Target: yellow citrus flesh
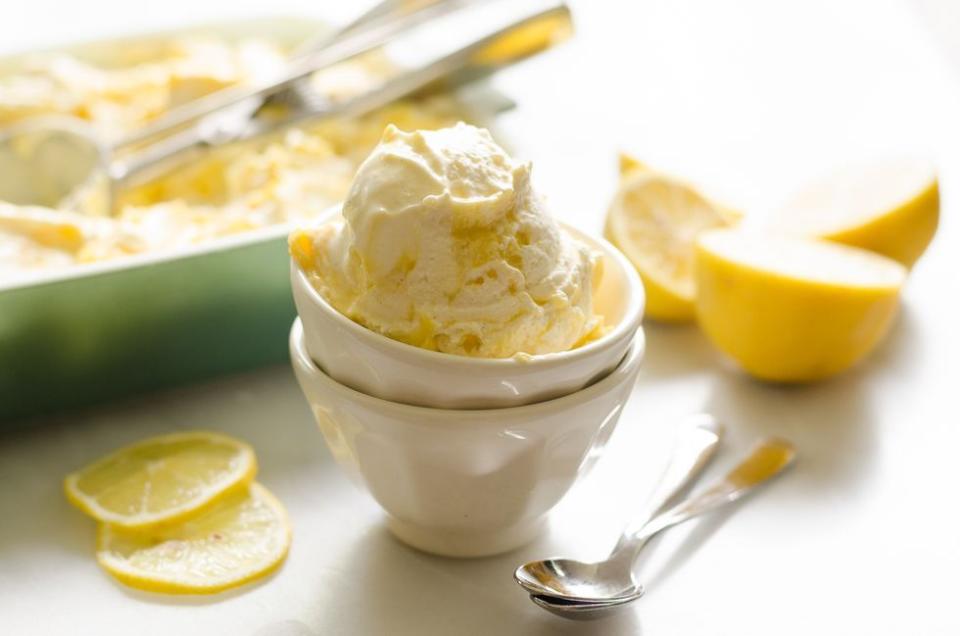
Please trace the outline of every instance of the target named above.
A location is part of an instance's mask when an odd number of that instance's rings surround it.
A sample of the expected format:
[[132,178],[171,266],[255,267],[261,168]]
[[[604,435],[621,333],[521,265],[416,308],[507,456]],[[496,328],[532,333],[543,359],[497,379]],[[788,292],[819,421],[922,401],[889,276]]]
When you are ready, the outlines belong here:
[[254,452],[247,444],[224,435],[202,431],[195,431],[155,437],[121,449],[68,476],[64,484],[67,497],[76,506],[99,521],[129,529],[141,529],[174,523],[195,514],[235,491],[244,489],[254,478],[257,468]]
[[[645,163],[641,161],[634,156],[627,153],[621,152],[618,156],[618,167],[621,180],[625,179],[630,173],[639,172],[656,173],[656,171]],[[710,201],[717,209],[728,225],[735,225],[743,219],[744,215],[743,211],[709,197]]]
[[939,222],[939,188],[935,167],[929,162],[913,158],[892,158],[886,160],[850,167],[812,183],[794,195],[775,216],[774,224],[776,228],[804,235],[817,237],[866,249],[882,254],[910,267],[920,258],[933,238]]
[[871,252],[815,239],[755,233],[729,229],[706,232],[698,240],[696,252],[697,316],[702,328],[712,342],[758,379],[781,382],[802,382],[820,380],[847,369],[871,351],[887,333],[897,311],[900,289],[908,273],[902,264]]
[[130,531],[103,524],[98,528],[97,559],[101,566],[124,584],[148,591],[181,594],[209,594],[238,586],[269,574],[283,562],[291,543],[291,531],[287,514],[280,502],[260,484],[252,483],[248,489],[234,492],[198,515],[180,523],[151,531]]
[[695,239],[703,230],[727,226],[729,222],[719,208],[691,187],[676,179],[644,169],[634,169],[624,178],[608,212],[605,229],[605,236],[623,252],[638,270],[646,290],[646,315],[652,319],[670,322],[692,321],[695,315],[693,267]]

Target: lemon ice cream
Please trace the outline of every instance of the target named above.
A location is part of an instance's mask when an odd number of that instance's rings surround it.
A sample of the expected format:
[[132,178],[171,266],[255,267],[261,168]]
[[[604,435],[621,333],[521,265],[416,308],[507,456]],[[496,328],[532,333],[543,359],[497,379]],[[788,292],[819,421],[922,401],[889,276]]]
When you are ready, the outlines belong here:
[[372,330],[413,345],[449,353],[479,357],[502,358],[524,353],[539,354],[569,350],[588,338],[599,322],[592,312],[593,278],[600,275],[598,255],[565,233],[551,216],[530,183],[530,164],[515,161],[495,143],[487,131],[462,123],[443,130],[407,132],[388,126],[378,146],[357,171],[340,219],[315,229],[291,234],[291,252],[316,289],[341,313]]

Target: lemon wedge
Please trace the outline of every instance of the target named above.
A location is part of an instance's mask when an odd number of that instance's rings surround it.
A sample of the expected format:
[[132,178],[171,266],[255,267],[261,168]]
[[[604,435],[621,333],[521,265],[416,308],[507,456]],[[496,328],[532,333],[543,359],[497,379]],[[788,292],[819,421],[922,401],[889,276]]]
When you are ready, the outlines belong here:
[[247,490],[235,491],[212,507],[186,521],[151,532],[122,530],[106,524],[100,524],[97,541],[97,560],[104,569],[126,585],[149,591],[182,594],[214,593],[243,584],[266,575],[280,566],[289,550],[291,534],[287,513],[280,502],[263,486],[253,482]]
[[192,515],[237,490],[243,490],[254,478],[257,468],[254,452],[249,445],[224,435],[202,431],[195,431],[155,437],[121,449],[66,477],[64,485],[67,498],[81,510],[98,520],[128,529],[142,529],[176,522]]
[[915,158],[891,158],[871,163],[852,166],[811,183],[793,196],[774,217],[774,225],[778,229],[821,238],[863,248],[882,254],[910,267],[919,259],[933,238],[939,222],[939,188],[935,166],[927,161]]
[[654,172],[648,165],[629,153],[620,152],[618,156],[618,166],[621,179],[623,179],[631,173],[637,171]]
[[640,163],[628,168],[608,211],[604,235],[626,255],[639,272],[646,291],[646,315],[656,320],[671,322],[692,321],[695,315],[694,304],[695,289],[693,275],[694,245],[697,236],[704,230],[726,226],[730,223],[718,206],[708,200],[690,186],[672,177],[651,171]]
[[759,234],[729,229],[706,232],[698,239],[696,253],[697,316],[704,332],[716,346],[736,360],[749,373],[761,379],[780,382],[802,382],[822,379],[847,369],[871,351],[886,336],[897,310],[900,290],[908,271],[894,260],[864,250],[819,240],[780,235]]

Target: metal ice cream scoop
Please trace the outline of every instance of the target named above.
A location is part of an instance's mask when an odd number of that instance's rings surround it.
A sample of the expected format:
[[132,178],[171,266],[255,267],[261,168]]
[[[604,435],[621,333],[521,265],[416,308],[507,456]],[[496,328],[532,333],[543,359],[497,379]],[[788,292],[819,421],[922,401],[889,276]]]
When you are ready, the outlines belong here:
[[[570,32],[569,10],[562,0],[394,0],[381,3],[333,36],[312,43],[307,51],[299,51],[282,75],[256,85],[224,89],[179,107],[130,137],[107,144],[86,121],[64,116],[39,117],[21,122],[0,134],[0,200],[20,205],[40,205],[107,216],[112,210],[115,188],[147,181],[210,149],[259,137],[307,119],[359,116],[442,80],[468,80],[509,64],[552,44]],[[368,92],[334,102],[318,95],[304,95],[303,79],[315,72],[392,43],[407,46],[404,69]],[[280,116],[260,117],[258,112],[267,101],[283,106]]]

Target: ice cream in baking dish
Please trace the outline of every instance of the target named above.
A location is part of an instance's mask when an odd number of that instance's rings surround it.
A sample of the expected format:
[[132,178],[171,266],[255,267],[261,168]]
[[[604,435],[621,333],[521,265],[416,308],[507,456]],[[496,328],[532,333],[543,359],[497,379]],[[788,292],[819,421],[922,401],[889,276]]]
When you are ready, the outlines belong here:
[[[96,218],[49,208],[15,206],[0,202],[0,282],[43,269],[68,267],[137,253],[161,251],[288,221],[309,220],[346,195],[355,169],[377,141],[385,125],[392,123],[411,128],[438,128],[462,118],[452,99],[436,97],[397,104],[353,121],[328,121],[295,129],[254,145],[227,149],[151,184],[121,194],[119,208],[114,218]],[[209,38],[170,41],[144,57],[143,51],[128,51],[130,59],[115,68],[102,68],[62,55],[39,58],[17,72],[0,75],[0,128],[36,114],[66,114],[90,120],[106,135],[122,135],[188,99],[233,84],[252,81],[276,70],[285,55],[278,47],[259,39],[234,43]],[[338,99],[364,90],[390,70],[382,55],[367,55],[314,76],[314,87]]]
[[366,327],[406,343],[443,352],[479,357],[502,358],[522,353],[539,354],[568,350],[589,338],[599,325],[592,308],[592,291],[599,272],[599,255],[566,233],[546,210],[543,200],[530,185],[530,164],[514,160],[482,129],[462,123],[441,130],[406,132],[389,125],[377,147],[359,168],[343,207],[342,218],[313,229],[294,232],[290,239],[292,254],[317,290],[335,309]]

